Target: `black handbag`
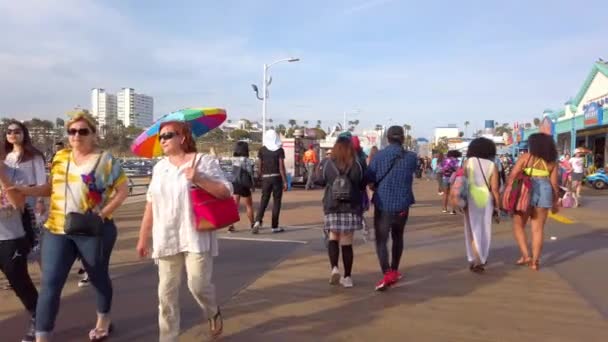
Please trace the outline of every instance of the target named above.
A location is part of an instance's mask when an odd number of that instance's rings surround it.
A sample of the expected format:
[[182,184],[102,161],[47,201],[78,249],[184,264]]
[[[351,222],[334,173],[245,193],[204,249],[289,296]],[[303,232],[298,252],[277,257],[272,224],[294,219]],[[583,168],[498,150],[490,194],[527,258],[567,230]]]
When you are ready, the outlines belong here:
[[28,251],[32,249],[35,245],[38,237],[34,228],[35,226],[35,216],[31,207],[26,203],[22,215],[22,222],[23,228],[25,232],[25,239],[29,248]]
[[246,165],[243,165],[239,166],[233,166],[233,183],[236,185],[246,189],[250,189],[253,188],[253,182],[251,174],[248,171],[245,166]]
[[[89,236],[102,236],[102,229],[103,219],[96,213],[91,210],[89,210],[84,213],[73,212],[65,213],[64,232],[66,235]],[[64,212],[67,211],[68,188],[69,186],[68,179],[71,156],[68,160],[66,171],[64,206]],[[92,170],[94,173],[98,166],[103,153],[98,158]]]

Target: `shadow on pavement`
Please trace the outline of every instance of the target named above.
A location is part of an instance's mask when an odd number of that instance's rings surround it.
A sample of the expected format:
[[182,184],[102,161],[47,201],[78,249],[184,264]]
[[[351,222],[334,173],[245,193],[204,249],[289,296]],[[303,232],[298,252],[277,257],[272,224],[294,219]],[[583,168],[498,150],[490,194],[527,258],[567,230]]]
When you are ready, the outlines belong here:
[[[129,264],[122,266],[112,265],[111,272],[114,288],[112,316],[116,328],[111,341],[154,341],[158,339],[157,294],[158,279],[156,266],[149,260],[141,263]],[[222,241],[220,245],[220,255],[214,262],[214,279],[219,303],[223,305],[241,290],[267,271],[275,267],[301,245],[289,243],[273,243],[271,249],[266,242],[250,242]],[[53,341],[87,341],[88,331],[95,325],[95,295],[93,287],[79,290],[71,295],[62,297],[60,311],[56,321],[56,328]],[[182,331],[202,323],[206,324],[206,319],[187,288],[184,274],[184,280],[180,290],[181,320]],[[0,322],[1,341],[20,341],[25,330],[28,318],[22,313]]]

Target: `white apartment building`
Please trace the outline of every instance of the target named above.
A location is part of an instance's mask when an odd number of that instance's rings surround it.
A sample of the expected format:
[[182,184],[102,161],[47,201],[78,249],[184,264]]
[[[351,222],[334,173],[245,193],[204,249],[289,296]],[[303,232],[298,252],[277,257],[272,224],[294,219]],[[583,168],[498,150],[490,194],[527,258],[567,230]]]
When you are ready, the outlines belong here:
[[451,138],[455,138],[459,137],[459,129],[456,125],[450,124],[450,125],[442,127],[436,127],[434,130],[434,138],[433,140],[436,145],[442,137],[445,137],[449,139]]
[[152,97],[144,94],[137,94],[133,88],[124,88],[117,93],[117,119],[121,121],[125,127],[133,126],[141,128],[146,128],[153,124],[153,108],[154,102]]
[[108,93],[103,88],[93,88],[91,91],[91,113],[97,121],[100,131],[105,126],[113,126],[116,124],[117,116],[117,100],[116,96]]

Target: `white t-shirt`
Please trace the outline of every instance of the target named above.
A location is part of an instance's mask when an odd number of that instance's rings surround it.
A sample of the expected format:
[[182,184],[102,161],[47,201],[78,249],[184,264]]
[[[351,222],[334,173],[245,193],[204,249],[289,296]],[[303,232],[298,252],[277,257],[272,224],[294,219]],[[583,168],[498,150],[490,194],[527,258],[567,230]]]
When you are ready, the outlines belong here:
[[[189,190],[191,186],[182,171],[191,165],[190,161],[179,167],[175,166],[169,162],[168,158],[163,158],[154,167],[152,177],[147,194],[147,201],[152,204],[153,214],[153,226],[152,230],[153,244],[152,258],[159,258],[184,252],[199,253],[209,252],[212,256],[218,256],[218,244],[215,232],[199,232],[195,228],[190,199]],[[196,170],[199,175],[222,182],[232,193],[232,185],[225,177],[217,159],[209,155],[197,154],[195,158],[200,159]]]
[[[47,183],[47,175],[45,167],[45,162],[43,157],[39,155],[34,156],[34,158],[24,161],[20,161],[19,154],[15,152],[9,152],[6,157],[5,164],[13,168],[13,172],[19,175],[20,181],[19,185],[23,185],[27,186],[32,185],[42,185]],[[26,200],[29,206],[33,208],[36,201],[36,197],[28,197]],[[14,177],[12,174],[8,177]]]
[[569,161],[572,167],[572,172],[577,173],[583,173],[584,171],[584,159],[581,157],[572,157]]

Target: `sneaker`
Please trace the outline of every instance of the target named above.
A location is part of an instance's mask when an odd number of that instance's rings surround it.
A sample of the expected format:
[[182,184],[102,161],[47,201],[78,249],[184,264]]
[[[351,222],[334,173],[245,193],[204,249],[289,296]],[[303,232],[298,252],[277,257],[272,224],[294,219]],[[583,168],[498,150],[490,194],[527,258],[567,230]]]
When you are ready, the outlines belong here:
[[272,233],[280,233],[286,231],[282,228],[278,227],[276,228],[272,228]]
[[261,226],[261,223],[258,221],[257,223],[256,221],[252,227],[251,232],[252,230],[252,234],[258,234],[259,230]]
[[455,210],[452,210],[450,213],[450,215],[456,215],[457,214]]
[[89,286],[89,282],[88,275],[84,275],[86,276],[78,282],[78,287],[83,288],[83,287],[87,287]]
[[351,277],[350,276],[348,277],[342,277],[340,280],[340,284],[345,288],[352,288],[353,286],[353,282]]
[[444,192],[438,192],[438,196],[443,196],[444,194]]
[[233,225],[229,226],[229,227],[227,231],[230,233],[234,233],[235,231],[235,229],[234,225]]
[[338,267],[333,267],[331,273],[329,283],[331,285],[337,285],[340,281],[340,273]]
[[22,342],[35,342],[36,338],[35,333],[35,320],[33,317],[30,321],[27,332],[26,333],[22,339]]
[[392,283],[396,283],[398,280],[402,279],[402,274],[397,270],[393,270],[391,271],[393,276],[394,282]]
[[376,284],[375,289],[377,291],[384,291],[394,283],[393,275],[392,271],[387,271],[384,275],[382,279]]
[[448,213],[448,210],[447,209],[443,209],[442,212],[443,213]]

